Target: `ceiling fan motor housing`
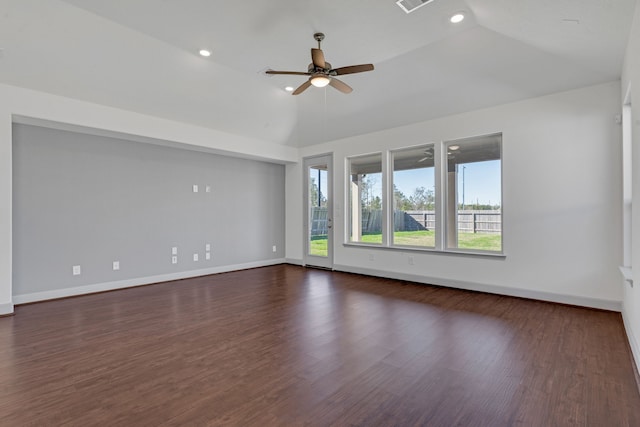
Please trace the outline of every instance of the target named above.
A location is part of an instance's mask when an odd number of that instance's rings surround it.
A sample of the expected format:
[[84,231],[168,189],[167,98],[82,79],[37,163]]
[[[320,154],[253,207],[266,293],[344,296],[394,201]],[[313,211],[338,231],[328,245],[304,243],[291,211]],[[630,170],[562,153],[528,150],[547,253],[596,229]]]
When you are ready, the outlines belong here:
[[323,69],[319,67],[317,67],[312,63],[311,62],[308,66],[308,72],[311,73],[322,72],[326,74],[332,69],[332,65],[328,62],[325,62],[325,67],[327,67]]

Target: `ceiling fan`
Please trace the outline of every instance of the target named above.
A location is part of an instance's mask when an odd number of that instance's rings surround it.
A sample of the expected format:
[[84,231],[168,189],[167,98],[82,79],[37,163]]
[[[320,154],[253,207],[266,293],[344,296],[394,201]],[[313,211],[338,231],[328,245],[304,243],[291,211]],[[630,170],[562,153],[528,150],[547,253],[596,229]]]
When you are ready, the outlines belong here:
[[424,157],[423,157],[416,162],[420,163],[423,162],[427,160],[433,160],[434,156],[434,151],[433,147],[428,147],[424,152]]
[[323,33],[315,33],[314,38],[318,43],[318,48],[312,48],[311,53],[312,63],[308,65],[308,72],[283,71],[268,70],[264,73],[274,75],[278,74],[285,75],[301,75],[310,76],[308,80],[293,91],[292,95],[297,95],[301,93],[312,85],[316,87],[324,87],[329,85],[346,94],[352,92],[352,88],[343,82],[335,78],[335,76],[372,71],[375,67],[371,64],[366,64],[349,66],[333,69],[330,63],[326,62],[320,46],[322,41],[325,37]]

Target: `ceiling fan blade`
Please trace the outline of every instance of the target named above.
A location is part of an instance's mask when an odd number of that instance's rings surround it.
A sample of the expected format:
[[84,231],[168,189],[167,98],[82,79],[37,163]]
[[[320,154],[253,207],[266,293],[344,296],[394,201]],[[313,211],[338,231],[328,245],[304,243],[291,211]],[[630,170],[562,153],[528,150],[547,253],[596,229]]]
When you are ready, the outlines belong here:
[[334,78],[331,78],[329,84],[333,87],[342,92],[346,94],[351,93],[353,90],[350,86],[341,81]]
[[324,55],[321,49],[317,48],[312,48],[311,51],[312,63],[313,61],[314,66],[320,68],[325,69],[326,65]]
[[433,157],[429,156],[426,156],[422,158],[417,161],[419,163],[423,162],[427,160],[433,160]]
[[298,87],[292,94],[293,95],[297,95],[301,93],[311,86],[311,82],[308,80]]
[[330,71],[330,75],[341,75],[357,73],[365,72],[374,70],[373,64],[364,64],[360,65],[356,65],[337,68]]
[[311,75],[311,73],[306,72],[286,71],[267,70],[266,72],[265,70],[265,74],[278,75]]

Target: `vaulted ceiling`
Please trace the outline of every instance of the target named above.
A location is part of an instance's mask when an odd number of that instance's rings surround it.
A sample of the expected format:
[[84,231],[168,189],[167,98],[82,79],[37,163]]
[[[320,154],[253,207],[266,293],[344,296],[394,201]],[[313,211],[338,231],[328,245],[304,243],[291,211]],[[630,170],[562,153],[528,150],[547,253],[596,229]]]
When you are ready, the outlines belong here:
[[[0,0],[0,82],[121,108],[281,144],[304,146],[527,98],[619,79],[636,0],[435,0],[406,15],[392,0],[277,0],[261,1],[157,0]],[[306,78],[302,76],[265,76],[266,68],[305,71],[310,61],[310,48],[317,46],[312,34],[321,31],[327,35],[322,45],[327,60],[335,67],[372,62],[376,69],[372,72],[343,76],[342,80],[355,88],[349,96],[330,88],[311,88],[297,97],[285,91],[285,86],[299,86]],[[448,19],[455,12],[463,12],[467,19],[455,26]],[[210,58],[199,57],[198,52],[202,47],[212,51]]]

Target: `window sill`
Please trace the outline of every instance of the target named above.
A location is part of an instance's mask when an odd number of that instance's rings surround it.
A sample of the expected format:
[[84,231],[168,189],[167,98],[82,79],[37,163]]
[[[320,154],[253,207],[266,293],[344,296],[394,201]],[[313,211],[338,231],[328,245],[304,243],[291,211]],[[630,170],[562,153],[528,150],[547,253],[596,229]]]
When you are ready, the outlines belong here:
[[506,254],[499,252],[479,251],[456,249],[439,250],[434,248],[424,248],[412,246],[385,246],[378,244],[370,243],[348,242],[344,242],[343,247],[362,248],[381,250],[386,250],[408,252],[406,251],[421,253],[425,253],[439,255],[466,256],[473,257],[481,257],[502,259],[506,259]]

